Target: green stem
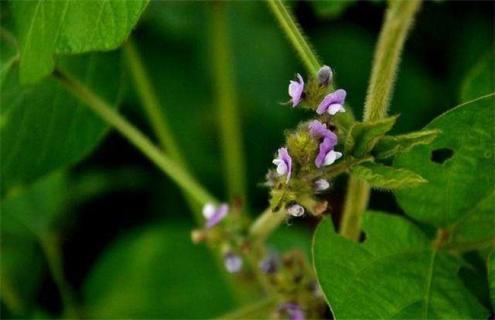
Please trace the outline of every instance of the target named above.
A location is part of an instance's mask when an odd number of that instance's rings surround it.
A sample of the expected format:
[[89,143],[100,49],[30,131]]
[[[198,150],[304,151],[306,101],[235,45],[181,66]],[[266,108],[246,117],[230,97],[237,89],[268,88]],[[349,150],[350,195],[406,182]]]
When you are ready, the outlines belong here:
[[252,223],[249,232],[251,238],[255,241],[263,242],[286,218],[285,214],[281,212],[273,212],[269,207]]
[[[414,17],[420,6],[422,0],[410,0],[406,1],[398,0],[393,0],[387,10],[385,20],[380,34],[375,52],[374,61],[364,109],[364,120],[377,120],[385,117],[387,112],[393,90],[400,59],[400,55],[404,45],[406,37],[412,25]],[[351,176],[349,180],[340,233],[350,239],[358,240],[361,231],[362,217],[366,209],[369,200],[370,192],[370,187],[366,182]]]
[[314,75],[317,73],[321,65],[317,57],[306,39],[290,13],[284,5],[282,0],[267,0],[270,8],[287,36],[303,62],[310,73]]
[[55,75],[66,88],[77,97],[87,104],[87,106],[91,109],[105,122],[113,127],[127,139],[167,175],[200,204],[208,202],[216,202],[216,200],[186,171],[179,165],[168,157],[158,148],[144,135],[117,112],[111,108],[102,100],[90,90],[77,81],[71,78],[60,70],[56,70]]
[[218,108],[217,114],[220,125],[220,132],[225,168],[224,172],[227,190],[230,198],[240,197],[245,200],[246,193],[245,158],[243,150],[241,125],[237,95],[235,89],[235,80],[232,73],[231,51],[230,48],[225,3],[220,2],[216,2],[211,5],[210,20],[210,33],[211,55],[216,97]]
[[159,102],[149,76],[146,70],[138,51],[132,40],[131,39],[125,43],[124,48],[125,55],[136,91],[142,103],[143,108],[162,148],[177,162],[183,164],[184,162],[183,157],[179,149],[167,122],[162,112],[163,109]]
[[48,268],[54,281],[57,286],[63,302],[64,308],[64,317],[70,319],[78,318],[80,315],[77,307],[72,289],[65,279],[59,247],[59,244],[55,235],[51,233],[44,233],[39,236],[41,247],[47,260]]
[[[187,171],[187,164],[181,152],[166,120],[163,114],[161,106],[152,83],[139,53],[131,38],[124,46],[125,57],[130,71],[135,88],[147,117],[162,149],[169,154],[172,159]],[[194,200],[194,199],[183,190],[185,199],[194,215],[197,222],[201,222],[202,218],[200,212],[200,206]]]

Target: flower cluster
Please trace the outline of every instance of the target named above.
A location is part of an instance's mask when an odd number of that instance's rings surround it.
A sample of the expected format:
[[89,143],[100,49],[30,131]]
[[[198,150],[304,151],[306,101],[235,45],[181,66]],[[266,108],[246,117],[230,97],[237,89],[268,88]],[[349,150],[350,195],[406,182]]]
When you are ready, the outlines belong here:
[[[345,112],[344,104],[347,93],[342,88],[334,91],[329,89],[333,74],[331,68],[323,65],[314,79],[309,79],[307,86],[301,75],[297,74],[297,81],[290,81],[288,91],[292,107],[302,106],[316,112],[318,118],[311,121],[305,126],[301,127],[289,138],[287,146],[280,148],[273,162],[276,166],[276,173],[269,174],[269,184],[272,188],[275,184],[270,176],[284,177],[285,189],[294,184],[294,190],[303,190],[304,186],[298,185],[296,189],[297,181],[291,181],[291,177],[296,180],[301,180],[303,173],[313,172],[333,164],[344,155],[335,149],[338,143],[338,138],[336,133],[332,131],[331,118],[340,112]],[[294,202],[298,196],[290,197],[284,192],[287,214],[297,217],[303,215],[305,211],[303,206]],[[313,181],[313,193],[325,191],[331,186],[327,179],[320,178]],[[314,166],[308,163],[309,158]],[[290,141],[294,141],[291,146]]]

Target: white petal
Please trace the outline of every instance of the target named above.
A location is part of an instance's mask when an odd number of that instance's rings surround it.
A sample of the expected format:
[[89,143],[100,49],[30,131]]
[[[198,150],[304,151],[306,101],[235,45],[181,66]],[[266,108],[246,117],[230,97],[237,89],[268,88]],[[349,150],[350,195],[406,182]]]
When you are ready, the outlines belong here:
[[295,205],[290,206],[287,210],[290,215],[295,217],[299,217],[303,215],[305,211],[303,207],[302,206],[298,204],[293,204]]
[[288,90],[289,95],[292,97],[295,95],[299,86],[299,83],[298,83],[294,81],[290,81],[289,87]]
[[214,205],[210,203],[208,203],[204,205],[202,213],[203,213],[203,215],[206,219],[210,219],[215,213],[216,209]]
[[327,166],[332,164],[338,159],[342,157],[342,153],[341,152],[337,152],[333,150],[329,151],[331,152],[328,152],[326,156],[325,155],[324,166]]
[[328,109],[327,111],[330,115],[334,115],[338,112],[343,112],[345,111],[342,105],[340,104],[331,104]]
[[315,181],[315,190],[318,191],[323,191],[327,190],[330,186],[330,184],[327,180],[323,179],[318,179],[320,180]]
[[286,163],[280,159],[274,159],[273,162],[273,164],[277,165],[277,170],[276,168],[277,173],[281,176],[286,174],[288,170]]

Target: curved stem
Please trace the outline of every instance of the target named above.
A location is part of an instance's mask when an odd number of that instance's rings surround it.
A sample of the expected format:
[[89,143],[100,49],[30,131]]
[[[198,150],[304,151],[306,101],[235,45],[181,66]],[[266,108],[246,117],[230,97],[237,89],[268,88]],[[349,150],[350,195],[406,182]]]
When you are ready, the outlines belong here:
[[220,125],[220,134],[222,145],[225,169],[224,172],[227,190],[230,198],[241,197],[245,203],[246,193],[245,157],[243,150],[241,123],[237,98],[237,94],[235,90],[235,80],[232,73],[231,51],[230,48],[225,3],[221,2],[214,2],[211,7],[210,17],[209,22],[210,26],[211,54],[216,98],[218,106],[217,114]]
[[[413,19],[421,4],[421,0],[412,0],[406,1],[398,0],[394,0],[387,10],[385,20],[379,38],[375,52],[374,61],[371,77],[364,109],[364,120],[376,120],[386,116],[395,81],[400,59],[400,55],[408,32],[413,22]],[[358,240],[361,231],[362,217],[366,209],[369,200],[370,192],[370,186],[364,181],[351,176],[349,180],[347,192],[340,231],[342,235],[354,240]]]
[[194,178],[179,165],[168,157],[158,148],[143,134],[117,112],[111,108],[95,94],[79,82],[71,78],[60,70],[56,70],[54,74],[67,89],[86,104],[91,109],[104,121],[113,127],[127,139],[155,164],[167,175],[197,201],[201,204],[208,202],[216,202],[213,196],[208,193]]
[[317,73],[321,65],[316,55],[311,48],[308,42],[305,38],[301,30],[296,23],[290,13],[284,5],[281,0],[268,0],[269,7],[277,19],[279,23],[295,49],[308,70],[314,75]]

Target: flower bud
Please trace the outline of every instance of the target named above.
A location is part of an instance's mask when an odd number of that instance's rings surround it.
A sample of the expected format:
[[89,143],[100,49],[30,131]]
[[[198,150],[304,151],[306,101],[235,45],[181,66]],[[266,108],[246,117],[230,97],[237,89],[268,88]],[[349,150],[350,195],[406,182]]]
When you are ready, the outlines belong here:
[[330,187],[330,183],[325,179],[319,179],[314,182],[314,188],[316,192],[321,192],[326,190]]
[[229,273],[236,273],[240,271],[242,267],[243,263],[243,261],[241,257],[232,252],[229,252],[224,255],[224,265],[226,269]]
[[320,86],[328,86],[328,85],[332,79],[332,75],[333,76],[331,68],[325,65],[319,69],[319,70],[317,74],[318,82]]
[[305,211],[304,207],[296,203],[297,204],[293,204],[288,207],[287,206],[287,210],[288,214],[294,217],[299,217],[303,215]]

